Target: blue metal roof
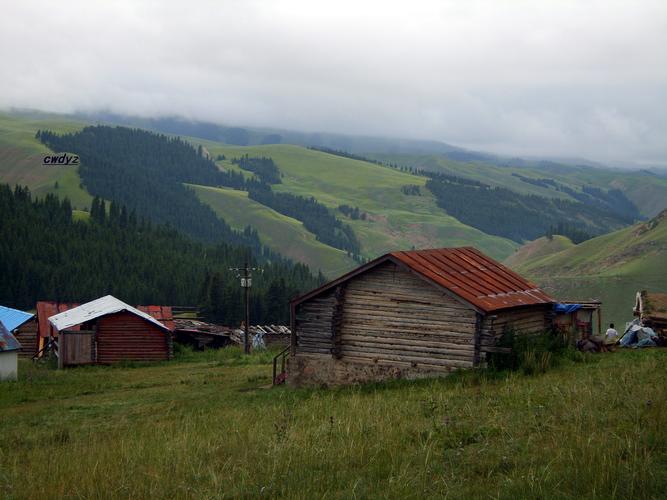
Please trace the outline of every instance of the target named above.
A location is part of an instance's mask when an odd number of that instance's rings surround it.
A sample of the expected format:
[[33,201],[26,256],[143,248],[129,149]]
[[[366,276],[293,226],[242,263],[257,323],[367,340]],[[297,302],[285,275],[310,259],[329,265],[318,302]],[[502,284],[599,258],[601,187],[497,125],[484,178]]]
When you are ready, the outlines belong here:
[[17,328],[30,319],[34,316],[33,314],[18,310],[3,306],[0,306],[0,320],[4,325],[10,332]]
[[21,349],[21,345],[17,340],[7,329],[0,320],[0,352],[12,351]]

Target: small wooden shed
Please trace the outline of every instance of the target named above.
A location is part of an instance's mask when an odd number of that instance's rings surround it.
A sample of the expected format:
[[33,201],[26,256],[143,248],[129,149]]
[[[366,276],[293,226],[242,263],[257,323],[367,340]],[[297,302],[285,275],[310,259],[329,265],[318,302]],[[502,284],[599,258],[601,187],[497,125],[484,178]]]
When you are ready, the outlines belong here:
[[486,353],[501,350],[496,346],[502,333],[511,327],[518,333],[538,333],[551,328],[553,299],[536,286],[501,264],[471,247],[393,252],[382,256],[296,299],[291,302],[291,346],[286,379],[291,385],[312,384],[342,384],[402,377],[412,378],[445,374],[455,369],[475,367],[485,363]]
[[150,315],[123,302],[109,295],[50,317],[49,322],[57,332],[58,340],[59,366],[83,364],[111,364],[122,360],[145,361],[169,360],[173,354],[172,338],[170,329]]

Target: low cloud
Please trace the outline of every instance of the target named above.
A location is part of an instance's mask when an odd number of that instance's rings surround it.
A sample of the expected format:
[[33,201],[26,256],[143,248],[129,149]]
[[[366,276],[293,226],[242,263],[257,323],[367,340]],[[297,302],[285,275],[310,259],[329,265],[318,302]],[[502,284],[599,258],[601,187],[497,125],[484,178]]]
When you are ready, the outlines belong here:
[[601,161],[667,164],[667,69],[662,52],[667,45],[667,4],[662,1],[529,2],[467,1],[401,2],[341,1],[324,5],[309,1],[83,2],[27,1],[4,6],[0,24],[0,45],[2,52],[0,106],[32,108],[61,112],[106,110],[148,116],[175,115],[223,123],[431,139],[507,154],[585,157]]

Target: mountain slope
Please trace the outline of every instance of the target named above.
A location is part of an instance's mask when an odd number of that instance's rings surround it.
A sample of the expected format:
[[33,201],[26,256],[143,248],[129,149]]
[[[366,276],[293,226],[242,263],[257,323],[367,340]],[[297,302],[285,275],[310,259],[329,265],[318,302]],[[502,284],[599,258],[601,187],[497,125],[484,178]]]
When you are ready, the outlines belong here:
[[603,310],[607,319],[621,324],[632,319],[632,308],[636,291],[644,289],[667,292],[667,209],[648,222],[636,224],[618,231],[592,239],[550,254],[543,252],[531,253],[529,249],[533,242],[524,247],[506,261],[515,270],[532,278],[559,298],[578,300],[598,298],[604,301]]
[[570,166],[549,162],[525,162],[519,159],[506,161],[504,165],[481,161],[458,161],[439,155],[376,154],[366,153],[373,159],[401,166],[409,166],[435,172],[458,176],[478,181],[496,187],[507,188],[522,194],[564,199],[572,201],[576,199],[571,195],[580,196],[584,187],[594,187],[609,190],[620,190],[622,195],[616,195],[617,203],[623,203],[621,196],[626,197],[636,205],[642,215],[646,217],[654,216],[667,206],[667,179],[646,171],[634,171],[592,167],[585,165]]
[[503,262],[510,267],[517,267],[525,262],[539,259],[543,257],[551,255],[570,248],[574,246],[571,240],[566,237],[559,235],[554,235],[551,239],[544,237],[539,238],[522,246],[513,254]]
[[61,198],[68,197],[75,208],[88,209],[92,198],[81,185],[77,167],[67,166],[42,166],[43,156],[52,152],[35,138],[35,133],[39,130],[49,129],[62,133],[80,130],[86,124],[65,119],[57,115],[47,115],[43,114],[23,116],[17,116],[0,113],[0,179],[3,183],[25,185],[29,186],[34,194],[40,196],[49,193],[57,194]]
[[[488,235],[478,230],[463,224],[437,207],[434,197],[424,186],[426,178],[363,161],[355,160],[291,145],[272,145],[245,147],[233,147],[214,142],[191,139],[195,142],[201,143],[214,158],[224,154],[226,159],[217,163],[223,169],[241,171],[229,160],[246,155],[271,157],[283,174],[282,183],[273,186],[274,191],[289,193],[306,197],[312,196],[325,205],[351,226],[362,244],[362,254],[366,257],[374,257],[388,251],[400,248],[473,245],[497,258],[503,258],[511,254],[517,245],[507,239]],[[337,210],[342,203],[357,208],[367,215],[366,220],[348,218]],[[400,188],[411,185],[420,186],[421,196],[406,195]]]
[[355,266],[355,262],[344,251],[333,248],[316,240],[315,236],[304,228],[301,222],[281,214],[249,198],[247,192],[224,188],[218,188],[207,186],[190,185],[195,191],[200,200],[206,203],[218,214],[224,217],[235,229],[242,230],[248,225],[257,230],[263,244],[296,262],[303,262],[314,270],[320,269],[328,275],[333,276],[344,272]]

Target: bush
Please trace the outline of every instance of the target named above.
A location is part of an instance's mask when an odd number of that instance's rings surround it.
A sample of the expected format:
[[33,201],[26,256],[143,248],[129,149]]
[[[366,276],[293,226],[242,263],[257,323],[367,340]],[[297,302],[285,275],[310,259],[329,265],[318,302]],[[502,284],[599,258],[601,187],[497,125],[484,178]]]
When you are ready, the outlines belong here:
[[511,347],[511,352],[507,354],[503,353],[494,353],[490,355],[488,364],[491,369],[500,371],[505,370],[521,371],[528,375],[545,372],[556,365],[564,358],[574,359],[571,352],[573,349],[562,336],[547,331],[539,334],[523,335],[517,334],[512,328],[502,334],[498,347]]

